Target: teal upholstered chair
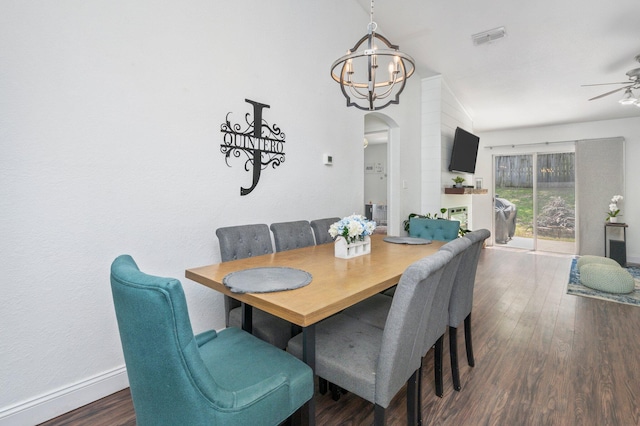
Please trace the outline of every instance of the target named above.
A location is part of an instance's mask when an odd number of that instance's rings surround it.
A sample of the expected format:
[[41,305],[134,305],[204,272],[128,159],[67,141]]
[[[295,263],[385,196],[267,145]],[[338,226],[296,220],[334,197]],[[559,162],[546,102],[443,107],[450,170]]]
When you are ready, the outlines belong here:
[[181,283],[176,279],[151,276],[141,272],[130,256],[124,255],[116,258],[111,267],[111,287],[136,417],[137,425],[276,425],[285,420],[313,396],[313,373],[309,367],[291,355],[237,328],[228,328],[218,332],[212,330],[194,336]]
[[459,221],[439,219],[430,219],[426,218],[412,217],[410,220],[410,236],[430,240],[451,241],[458,237],[460,225]]

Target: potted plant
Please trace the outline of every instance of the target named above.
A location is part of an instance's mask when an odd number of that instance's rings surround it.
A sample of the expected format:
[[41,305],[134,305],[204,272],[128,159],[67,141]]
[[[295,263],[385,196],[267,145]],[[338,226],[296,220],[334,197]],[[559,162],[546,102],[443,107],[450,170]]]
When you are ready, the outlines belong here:
[[456,176],[456,177],[451,179],[455,182],[454,187],[459,188],[460,188],[464,185],[461,184],[466,180],[460,176]]
[[617,223],[618,219],[618,214],[620,213],[620,209],[617,204],[623,200],[623,196],[619,195],[614,195],[610,202],[606,220],[610,223]]

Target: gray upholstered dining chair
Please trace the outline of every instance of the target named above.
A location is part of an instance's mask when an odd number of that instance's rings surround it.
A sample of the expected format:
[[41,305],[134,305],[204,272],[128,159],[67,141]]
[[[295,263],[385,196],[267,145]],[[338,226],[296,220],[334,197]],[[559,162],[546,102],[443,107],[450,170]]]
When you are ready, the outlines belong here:
[[464,238],[470,240],[471,246],[465,251],[456,274],[449,304],[449,334],[450,356],[454,388],[457,392],[461,389],[459,373],[457,350],[457,328],[464,320],[465,342],[468,365],[473,367],[475,363],[472,344],[471,317],[476,272],[482,247],[486,239],[490,237],[490,232],[484,228],[466,234]]
[[[341,220],[337,216],[332,218],[328,218],[312,220],[310,224],[314,234],[316,245],[331,243],[335,241],[328,232],[331,225]],[[319,378],[319,390],[321,394],[325,394],[328,388],[330,388],[333,398],[336,402],[340,397],[341,390],[333,384],[328,384],[324,378]]]
[[[218,228],[216,234],[219,240],[221,258],[222,262],[273,253],[270,231],[266,224],[251,224]],[[254,307],[252,317],[252,334],[262,339],[281,349],[285,349],[288,341],[292,336],[292,325],[288,322]],[[232,297],[224,295],[226,327],[242,327],[242,314],[241,303]]]
[[[422,357],[422,348],[434,297],[440,284],[445,267],[452,258],[451,252],[440,251],[411,264],[401,277],[383,329],[342,314],[337,314],[316,325],[316,374],[374,404],[374,423],[382,426],[385,422],[385,411],[394,396],[407,382],[407,424],[417,424],[418,412],[417,376]],[[298,335],[290,340],[287,350],[299,358],[302,358],[302,336]]]
[[[424,341],[422,345],[424,357],[432,346],[434,348],[434,374],[436,393],[439,397],[443,395],[442,361],[443,355],[443,337],[446,332],[449,318],[448,313],[448,308],[455,276],[464,251],[470,247],[471,243],[468,239],[457,238],[442,246],[438,252],[446,251],[452,253],[452,258],[445,268],[440,284],[434,298],[434,304],[431,310]],[[383,328],[393,299],[385,294],[377,294],[355,305],[344,310],[343,314],[354,318],[379,328]]]
[[305,220],[299,220],[301,221],[296,221],[276,223],[271,224],[270,228],[273,233],[276,251],[279,252],[316,245],[309,222]]
[[444,251],[448,252],[452,254],[452,259],[446,267],[439,287],[434,299],[434,304],[430,314],[429,322],[429,326],[425,335],[425,340],[423,346],[423,355],[425,357],[430,348],[434,347],[434,368],[435,392],[437,396],[443,397],[443,376],[442,372],[443,354],[443,339],[447,329],[449,317],[448,309],[454,281],[461,260],[466,250],[468,250],[471,244],[468,239],[460,238],[456,238],[440,248],[439,252]]
[[111,286],[115,310],[136,418],[137,425],[276,425],[285,420],[313,397],[313,373],[310,367],[289,354],[233,326],[220,331],[210,330],[197,335],[193,334],[184,292],[179,280],[148,275],[140,271],[131,256],[123,255],[115,259],[111,266]]
[[334,218],[328,218],[312,220],[310,223],[312,229],[315,237],[316,244],[320,244],[331,243],[335,241],[328,232],[331,225],[337,222],[341,219],[336,217]]
[[[460,222],[455,220],[438,219],[434,219],[418,217],[411,217],[409,223],[409,236],[411,237],[448,242],[458,238],[460,227]],[[396,287],[392,287],[383,292],[386,296],[393,296]]]

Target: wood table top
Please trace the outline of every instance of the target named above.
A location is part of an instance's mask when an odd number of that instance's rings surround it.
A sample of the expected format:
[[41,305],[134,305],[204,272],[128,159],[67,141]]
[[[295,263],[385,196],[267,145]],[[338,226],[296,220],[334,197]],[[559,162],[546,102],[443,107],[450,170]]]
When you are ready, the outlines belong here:
[[[371,296],[397,284],[404,270],[412,263],[437,251],[445,242],[434,241],[430,244],[422,245],[394,244],[383,241],[384,235],[372,235],[372,253],[349,259],[335,258],[333,244],[324,244],[188,269],[184,275],[189,279],[209,287],[243,302],[303,327],[311,325]],[[313,278],[310,284],[299,289],[267,293],[232,293],[222,282],[224,277],[231,272],[258,267],[291,267],[309,272]]]

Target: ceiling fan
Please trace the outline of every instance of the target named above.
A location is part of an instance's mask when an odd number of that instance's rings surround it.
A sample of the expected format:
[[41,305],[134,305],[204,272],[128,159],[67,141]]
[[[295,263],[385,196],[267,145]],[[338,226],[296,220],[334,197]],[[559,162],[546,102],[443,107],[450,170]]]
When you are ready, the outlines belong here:
[[[619,102],[623,104],[635,104],[640,106],[640,100],[634,96],[632,89],[640,89],[640,68],[636,68],[628,71],[626,74],[630,80],[625,82],[606,83],[582,85],[582,87],[606,85],[621,84],[626,85],[592,98],[589,101],[601,98],[623,90],[626,92],[623,97]],[[635,57],[636,62],[640,62],[640,54]]]

